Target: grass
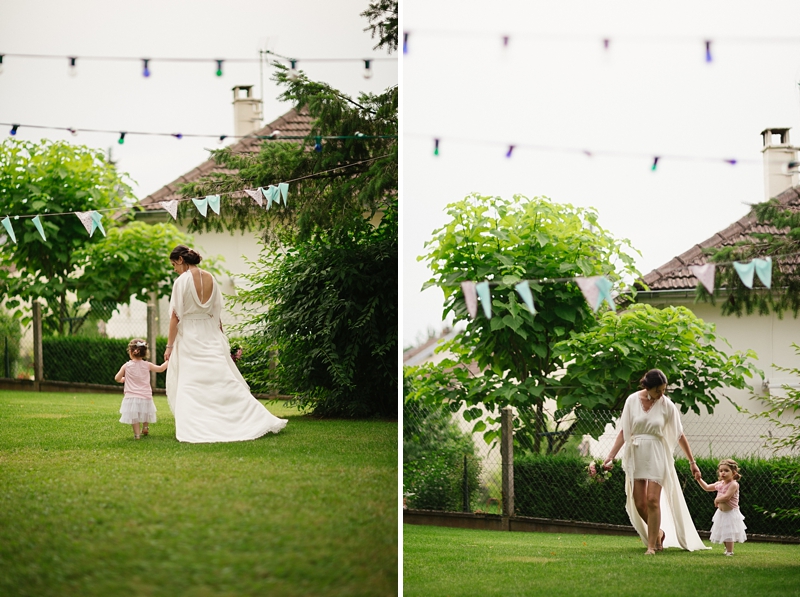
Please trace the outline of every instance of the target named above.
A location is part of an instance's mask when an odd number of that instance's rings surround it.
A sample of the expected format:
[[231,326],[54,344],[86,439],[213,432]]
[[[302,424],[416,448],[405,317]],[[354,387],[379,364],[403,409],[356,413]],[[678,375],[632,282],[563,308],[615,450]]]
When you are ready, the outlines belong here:
[[721,547],[715,544],[712,550],[692,552],[671,548],[653,557],[645,557],[643,545],[637,537],[484,531],[411,525],[404,525],[403,596],[449,596],[474,595],[483,597],[524,595],[553,597],[590,595],[594,597],[649,596],[707,597],[721,592],[739,597],[790,596],[800,595],[800,546],[765,543],[735,544],[735,557],[724,557]]
[[393,595],[397,593],[397,424],[389,422],[312,419],[280,404],[267,406],[274,414],[291,419],[285,431],[250,442],[218,444],[182,444],[175,440],[174,421],[164,397],[156,397],[159,421],[151,426],[150,436],[134,442],[130,425],[118,424],[121,395],[0,392],[0,595],[31,596],[184,596],[188,597],[268,595]]

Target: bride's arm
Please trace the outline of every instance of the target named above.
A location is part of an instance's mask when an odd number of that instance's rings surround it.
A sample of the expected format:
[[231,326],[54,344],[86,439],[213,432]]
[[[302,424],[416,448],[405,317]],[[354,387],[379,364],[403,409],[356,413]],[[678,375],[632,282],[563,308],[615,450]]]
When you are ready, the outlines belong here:
[[171,315],[170,322],[167,347],[164,354],[164,359],[165,361],[169,360],[174,344],[175,340],[177,336],[177,329],[179,321],[177,316],[173,310]]

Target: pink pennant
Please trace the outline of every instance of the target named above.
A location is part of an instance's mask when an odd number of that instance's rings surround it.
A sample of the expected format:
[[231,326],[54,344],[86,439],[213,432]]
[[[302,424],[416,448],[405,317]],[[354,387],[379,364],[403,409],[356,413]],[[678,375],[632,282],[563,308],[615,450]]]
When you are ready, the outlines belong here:
[[263,206],[263,196],[260,189],[251,190],[245,189],[245,191],[251,198],[255,200],[260,207]]
[[170,200],[168,201],[163,201],[159,203],[176,221],[177,215],[178,200]]
[[598,311],[600,300],[599,302],[600,296],[599,289],[596,283],[600,276],[587,277],[589,278],[579,277],[575,278],[575,281],[580,288],[587,302],[593,311]]
[[474,282],[470,281],[465,281],[461,283],[462,292],[463,292],[468,312],[472,320],[476,317],[478,308],[476,286]]
[[708,263],[703,265],[693,265],[689,266],[689,269],[694,276],[700,281],[710,294],[714,294],[715,282],[715,264],[711,263]]
[[91,237],[93,232],[92,227],[92,222],[91,211],[87,212],[74,212],[78,217],[85,228],[87,232]]

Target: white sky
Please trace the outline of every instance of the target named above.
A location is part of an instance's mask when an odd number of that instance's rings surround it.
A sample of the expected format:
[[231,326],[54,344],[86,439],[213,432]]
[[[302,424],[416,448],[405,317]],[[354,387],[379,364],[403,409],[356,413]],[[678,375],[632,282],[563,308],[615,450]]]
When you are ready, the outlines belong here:
[[[609,2],[581,1],[533,3],[443,1],[435,4],[406,0],[403,28],[409,32],[409,49],[403,60],[402,153],[404,217],[402,235],[403,283],[403,346],[410,346],[441,327],[442,295],[439,289],[419,290],[430,276],[426,264],[415,261],[432,231],[447,222],[443,207],[470,194],[546,196],[557,202],[598,208],[601,224],[619,238],[628,238],[643,255],[636,262],[643,275],[746,215],[747,204],[764,200],[760,131],[772,127],[793,127],[791,141],[800,145],[800,33],[800,2]],[[505,157],[507,147],[458,143],[458,139],[643,153],[650,157],[630,159],[517,149],[510,160]],[[652,156],[671,154],[749,160],[754,163],[733,165],[661,159],[656,172],[651,171]],[[795,38],[795,42],[766,43],[736,38]],[[712,39],[713,62],[706,64],[704,39]],[[439,157],[433,157],[434,138],[441,138]],[[604,37],[612,39],[609,52],[601,48]],[[510,44],[503,50],[501,35],[510,35]]]
[[[16,53],[91,56],[132,56],[150,59],[151,77],[143,78],[141,62],[102,62],[78,59],[76,77],[68,76],[68,61],[5,57],[0,81],[0,122],[31,124],[64,127],[173,133],[234,134],[232,86],[253,85],[256,96],[260,96],[259,63],[223,64],[223,77],[215,76],[217,58],[257,58],[260,48],[296,58],[353,58],[388,57],[385,51],[372,49],[376,42],[363,30],[369,23],[359,15],[368,6],[368,0],[298,0],[280,2],[272,0],[138,0],[134,2],[115,2],[107,0],[7,0],[0,3],[0,54]],[[210,155],[204,148],[220,148],[217,139],[127,136],[124,145],[117,144],[119,135],[42,131],[20,127],[17,138],[37,141],[42,138],[64,139],[104,150],[112,147],[119,169],[130,174],[136,196],[141,199],[200,164]],[[314,79],[324,81],[354,97],[361,91],[379,92],[397,82],[397,60],[373,63],[374,77],[364,80],[362,63],[302,63],[297,66]],[[287,112],[293,106],[276,101],[280,90],[270,81],[271,69],[264,67],[264,124]],[[159,57],[210,58],[208,64],[159,62]]]

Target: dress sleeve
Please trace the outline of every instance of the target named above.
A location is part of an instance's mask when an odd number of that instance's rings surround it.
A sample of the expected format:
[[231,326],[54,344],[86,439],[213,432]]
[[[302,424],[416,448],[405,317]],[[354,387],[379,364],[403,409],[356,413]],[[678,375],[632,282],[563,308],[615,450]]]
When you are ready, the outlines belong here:
[[666,419],[665,423],[664,436],[667,441],[670,451],[674,451],[683,432],[682,424],[680,418],[680,414],[676,405],[666,396],[663,397],[666,413]]
[[182,318],[184,310],[183,292],[184,280],[184,275],[180,275],[174,283],[172,294],[170,300],[170,313],[169,318],[171,319],[173,312],[180,319]]

